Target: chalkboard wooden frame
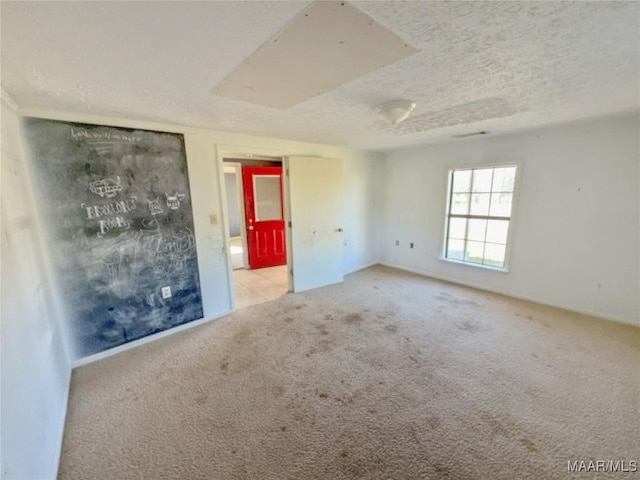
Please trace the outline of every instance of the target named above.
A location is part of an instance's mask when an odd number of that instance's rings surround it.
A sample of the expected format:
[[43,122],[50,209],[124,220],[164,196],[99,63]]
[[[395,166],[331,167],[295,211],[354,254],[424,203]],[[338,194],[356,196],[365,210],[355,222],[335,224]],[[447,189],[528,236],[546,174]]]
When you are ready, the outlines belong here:
[[56,277],[69,317],[76,356],[85,357],[203,317],[203,313],[185,145],[183,134],[69,122],[36,118],[24,118],[23,127],[35,182],[38,207],[47,237]]

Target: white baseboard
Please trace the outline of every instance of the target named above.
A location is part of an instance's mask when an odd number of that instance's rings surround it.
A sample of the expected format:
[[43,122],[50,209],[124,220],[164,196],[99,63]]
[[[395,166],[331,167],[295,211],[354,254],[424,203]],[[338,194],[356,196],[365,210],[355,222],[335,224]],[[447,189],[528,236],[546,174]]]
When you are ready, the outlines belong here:
[[380,263],[376,261],[371,263],[358,267],[352,270],[348,271],[344,273],[345,276],[351,274],[358,272],[379,264]]
[[205,318],[186,323],[155,334],[144,337],[96,354],[73,361],[72,368],[76,368],[85,365],[101,360],[120,353],[163,338],[207,323],[233,313],[233,310],[229,310],[211,318]]
[[517,294],[507,291],[488,287],[470,282],[461,281],[443,276],[422,271],[399,265],[383,262],[378,262],[381,265],[405,271],[426,277],[448,282],[469,287],[480,290],[487,291],[518,299],[524,300],[573,312],[591,316],[628,325],[639,327],[640,325],[623,318],[603,314],[589,310],[577,308],[575,307],[551,302],[530,296]]

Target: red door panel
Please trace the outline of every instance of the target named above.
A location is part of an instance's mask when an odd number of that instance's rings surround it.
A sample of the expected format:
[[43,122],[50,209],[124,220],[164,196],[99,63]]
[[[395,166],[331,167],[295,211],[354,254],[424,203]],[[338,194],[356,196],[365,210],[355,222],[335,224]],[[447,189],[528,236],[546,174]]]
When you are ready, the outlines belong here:
[[286,249],[283,210],[282,183],[282,167],[243,167],[242,169],[249,263],[251,269],[268,267],[286,264]]

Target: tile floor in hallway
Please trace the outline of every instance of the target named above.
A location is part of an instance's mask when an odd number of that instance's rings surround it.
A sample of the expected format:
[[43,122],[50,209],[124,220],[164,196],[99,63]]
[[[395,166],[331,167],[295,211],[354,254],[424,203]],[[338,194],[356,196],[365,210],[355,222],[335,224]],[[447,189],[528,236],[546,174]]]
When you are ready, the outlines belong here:
[[238,309],[266,302],[284,295],[288,292],[287,265],[253,270],[238,269],[233,271],[236,295],[236,304]]

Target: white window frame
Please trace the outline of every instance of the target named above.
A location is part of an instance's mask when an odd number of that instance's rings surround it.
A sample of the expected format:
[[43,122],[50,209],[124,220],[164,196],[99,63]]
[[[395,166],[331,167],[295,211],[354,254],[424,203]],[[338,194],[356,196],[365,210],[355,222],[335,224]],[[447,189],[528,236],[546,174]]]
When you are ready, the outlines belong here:
[[[439,260],[446,262],[495,272],[508,273],[510,269],[510,262],[517,207],[517,201],[519,196],[520,186],[520,181],[523,167],[522,162],[518,160],[512,161],[503,161],[480,163],[451,164],[446,166],[445,175],[446,189],[445,187],[444,209],[445,213],[444,218],[442,236],[442,241]],[[498,267],[469,262],[462,260],[447,258],[446,256],[450,202],[453,175],[452,172],[456,170],[470,170],[475,169],[509,167],[507,166],[515,166],[516,170],[512,200],[512,205],[507,236],[507,241],[505,251],[504,267]]]

